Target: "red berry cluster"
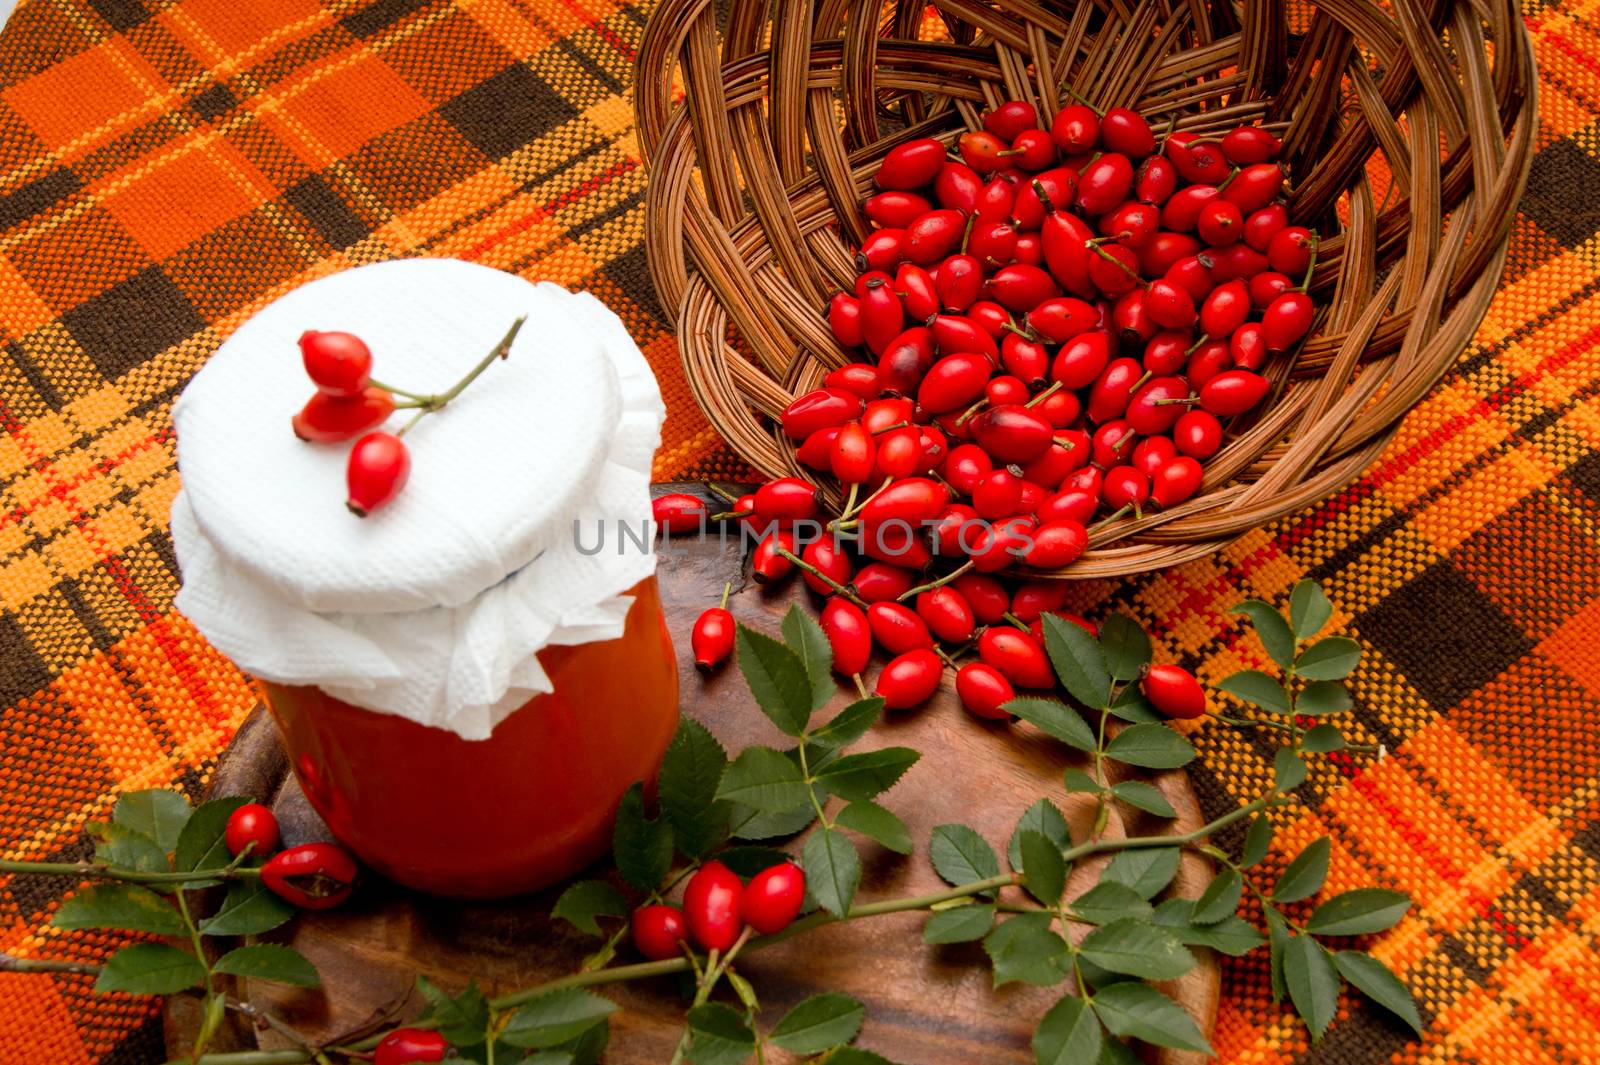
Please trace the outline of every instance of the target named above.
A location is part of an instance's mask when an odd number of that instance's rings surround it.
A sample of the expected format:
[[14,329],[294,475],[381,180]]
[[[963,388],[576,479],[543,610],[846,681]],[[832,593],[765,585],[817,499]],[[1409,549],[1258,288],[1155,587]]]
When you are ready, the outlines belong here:
[[630,929],[636,949],[646,958],[657,960],[678,956],[690,942],[704,950],[728,951],[747,927],[763,936],[778,933],[794,921],[802,906],[805,894],[805,874],[799,866],[785,861],[757,873],[747,884],[723,863],[710,860],[687,881],[681,908],[665,903],[642,906],[633,912]]
[[[340,443],[357,437],[347,460],[347,508],[360,518],[395,499],[407,483],[412,461],[402,437],[421,416],[440,410],[460,393],[497,358],[505,358],[525,319],[519,317],[499,344],[447,392],[436,395],[414,394],[372,379],[373,355],[364,340],[348,332],[307,331],[298,339],[305,369],[317,390],[291,423],[297,437],[314,443]],[[396,432],[373,431],[397,409],[414,409],[413,419]],[[404,402],[395,401],[396,394],[406,397]]]
[[783,429],[797,444],[798,461],[850,485],[937,474],[967,500],[951,500],[949,514],[1044,527],[1070,523],[1025,563],[1053,569],[1076,558],[1077,530],[1099,512],[1173,506],[1195,495],[1203,481],[1201,463],[1222,447],[1224,420],[1255,408],[1271,391],[1262,371],[1270,356],[1290,349],[1310,331],[1315,311],[1306,290],[1315,256],[1315,235],[1288,222],[1277,138],[1262,128],[1240,127],[1217,139],[1178,131],[1158,140],[1142,116],[1121,107],[1101,114],[1081,103],[1062,108],[1045,132],[1032,105],[1012,100],[986,115],[983,130],[959,138],[959,163],[934,139],[913,140],[887,153],[864,211],[877,227],[860,247],[855,288],[832,297],[827,316],[837,341],[872,358],[837,370],[783,411]]
[[298,340],[306,370],[318,390],[291,422],[296,435],[304,440],[320,443],[336,443],[360,437],[351,450],[347,465],[348,509],[360,518],[394,499],[403,488],[409,476],[411,463],[408,450],[398,434],[374,430],[398,408],[390,388],[371,383],[373,357],[366,343],[352,333],[307,331]]
[[262,884],[286,901],[305,909],[320,910],[336,906],[348,899],[357,878],[358,869],[354,860],[342,847],[330,842],[316,842],[298,845],[275,853],[281,841],[279,825],[271,810],[261,804],[249,803],[234,809],[225,827],[224,841],[230,853],[236,856],[268,858],[259,870]]

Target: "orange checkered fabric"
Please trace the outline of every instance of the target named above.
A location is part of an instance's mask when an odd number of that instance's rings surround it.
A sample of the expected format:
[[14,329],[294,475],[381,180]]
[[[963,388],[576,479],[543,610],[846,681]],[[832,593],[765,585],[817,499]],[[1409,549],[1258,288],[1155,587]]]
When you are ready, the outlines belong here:
[[[615,0],[26,0],[0,39],[0,856],[63,861],[90,853],[83,829],[122,791],[176,783],[194,796],[254,699],[248,682],[169,609],[178,579],[165,528],[176,481],[168,408],[216,343],[265,302],[303,281],[356,264],[405,255],[455,256],[593,291],[620,313],[656,368],[670,409],[657,477],[735,477],[740,469],[696,410],[649,284],[642,246],[644,181],[627,96],[643,15]],[[1279,598],[1303,575],[1319,578],[1368,654],[1355,679],[1354,731],[1392,752],[1379,764],[1331,758],[1279,827],[1282,853],[1325,831],[1336,841],[1330,890],[1377,883],[1410,892],[1418,908],[1372,949],[1397,968],[1418,997],[1428,1034],[1415,1040],[1354,999],[1316,1049],[1284,1008],[1271,1005],[1262,957],[1229,965],[1215,1042],[1225,1062],[1600,1062],[1600,323],[1600,4],[1524,1],[1542,71],[1544,129],[1501,294],[1470,348],[1364,479],[1329,502],[1187,567],[1138,580],[1077,588],[1080,605],[1129,609],[1158,634],[1161,652],[1216,680],[1263,657],[1226,608],[1247,595]],[[92,994],[83,978],[0,975],[0,1062],[149,1062],[163,1057],[154,1001]],[[0,951],[99,961],[115,937],[47,927],[71,883],[0,878]],[[1210,721],[1197,730],[1196,785],[1212,814],[1265,786],[1270,763],[1256,740]]]

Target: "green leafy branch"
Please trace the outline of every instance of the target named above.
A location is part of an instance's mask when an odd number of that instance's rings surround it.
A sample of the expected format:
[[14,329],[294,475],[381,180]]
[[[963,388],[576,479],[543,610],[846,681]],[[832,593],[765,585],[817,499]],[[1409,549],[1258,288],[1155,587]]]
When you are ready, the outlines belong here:
[[[1125,1039],[1199,1052],[1211,1049],[1187,1012],[1152,985],[1191,970],[1196,947],[1239,956],[1267,945],[1276,995],[1287,996],[1318,1038],[1333,1016],[1342,979],[1416,1029],[1421,1023],[1405,986],[1373,956],[1323,941],[1383,931],[1409,911],[1409,899],[1388,889],[1366,888],[1333,896],[1302,916],[1298,907],[1324,887],[1332,851],[1326,838],[1308,845],[1267,888],[1252,879],[1273,845],[1270,810],[1290,803],[1309,775],[1306,757],[1334,749],[1360,750],[1326,720],[1351,706],[1340,681],[1359,663],[1360,646],[1339,636],[1311,642],[1332,615],[1325,596],[1309,581],[1294,589],[1287,621],[1262,602],[1243,603],[1282,679],[1255,670],[1233,675],[1221,687],[1270,716],[1223,719],[1284,737],[1271,790],[1190,832],[1111,839],[1103,834],[1113,802],[1168,819],[1176,813],[1159,789],[1144,781],[1114,780],[1111,763],[1153,770],[1179,769],[1196,757],[1192,744],[1155,714],[1139,690],[1151,657],[1150,640],[1133,620],[1113,614],[1095,635],[1051,615],[1044,622],[1045,645],[1065,698],[1026,696],[1007,705],[1017,717],[1089,758],[1089,769],[1065,769],[1064,794],[1092,793],[1097,812],[1089,835],[1076,841],[1060,808],[1047,797],[1028,807],[1000,853],[968,825],[941,824],[927,842],[933,868],[949,887],[915,896],[861,902],[858,835],[904,855],[913,850],[907,826],[880,800],[918,760],[907,747],[852,752],[883,712],[881,699],[859,699],[821,724],[814,719],[835,693],[829,644],[813,620],[795,609],[782,621],[782,640],[743,627],[737,633],[738,663],[756,702],[789,745],[748,747],[732,758],[706,728],[686,717],[663,759],[653,810],[641,783],[623,796],[613,830],[616,878],[573,883],[559,898],[553,915],[603,942],[575,973],[492,999],[471,985],[454,996],[418,978],[429,1011],[412,1026],[438,1029],[460,1058],[488,1064],[590,1065],[604,1052],[615,1004],[590,989],[631,980],[689,976],[694,991],[673,1061],[731,1065],[774,1048],[837,1065],[884,1065],[886,1059],[853,1045],[866,1010],[851,997],[827,992],[800,1003],[763,1033],[757,990],[738,970],[742,958],[821,927],[894,913],[925,912],[925,943],[982,942],[996,984],[1065,985],[1065,993],[1040,1020],[1032,1043],[1038,1063],[1134,1061]],[[198,961],[204,934],[240,934],[268,921],[245,898],[254,886],[247,866],[207,859],[181,867],[182,841],[160,842],[181,815],[169,800],[151,800],[161,811],[129,810],[109,827],[94,869],[169,879],[120,884],[109,907],[91,889],[71,902],[101,921],[108,907],[123,926],[189,940],[195,955],[157,943],[185,959],[168,981],[218,1000],[211,979],[231,966]],[[798,848],[808,887],[808,911],[775,935],[742,934],[730,950],[612,965],[635,906],[666,901],[682,880],[713,857],[746,878],[790,856],[772,844],[804,833]],[[196,1057],[207,1065],[278,1065],[364,1058],[379,1041],[376,1035],[349,1044]],[[1165,898],[1187,847],[1208,854],[1221,870],[1199,899]],[[201,923],[158,893],[173,882],[181,895],[195,885],[227,883],[230,903]],[[1219,830],[1249,821],[1238,856],[1207,842]],[[1066,897],[1072,871],[1098,861],[1088,890]],[[1265,932],[1238,916],[1246,892],[1261,906]],[[153,966],[139,988],[164,987]]]

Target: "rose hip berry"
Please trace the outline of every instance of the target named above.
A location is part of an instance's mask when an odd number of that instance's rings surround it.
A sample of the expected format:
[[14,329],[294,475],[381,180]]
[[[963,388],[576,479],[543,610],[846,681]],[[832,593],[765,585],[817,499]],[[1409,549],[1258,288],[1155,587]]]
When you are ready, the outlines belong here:
[[322,332],[312,330],[301,335],[299,343],[305,370],[320,392],[339,397],[356,396],[366,389],[370,380],[373,356],[365,342],[351,333],[338,331]]
[[687,882],[683,900],[683,912],[688,930],[695,943],[705,950],[727,951],[736,941],[743,926],[740,909],[744,886],[738,876],[720,862],[711,861],[700,868]]
[[396,434],[376,430],[360,438],[352,448],[347,463],[347,508],[358,517],[364,517],[395,499],[403,489],[409,477],[412,462],[404,441]]
[[1191,719],[1203,716],[1207,711],[1206,697],[1197,679],[1189,671],[1174,665],[1158,665],[1149,667],[1142,681],[1141,687],[1146,699],[1159,711],[1171,719]]
[[964,707],[979,718],[1003,720],[1011,716],[1001,707],[1015,697],[1015,692],[1009,680],[997,668],[984,662],[968,662],[957,671],[955,684],[957,693]]
[[941,661],[932,650],[916,649],[895,657],[885,665],[876,682],[875,693],[884,699],[885,708],[890,710],[907,709],[921,704],[931,697],[938,687],[942,671]]
[[735,640],[736,627],[734,617],[725,607],[731,588],[730,582],[725,587],[720,606],[707,609],[699,615],[691,632],[691,644],[697,668],[703,672],[710,672],[731,654]]
[[415,1028],[398,1028],[384,1035],[374,1048],[372,1060],[373,1065],[412,1065],[416,1063],[435,1063],[443,1061],[451,1046],[443,1035],[435,1031]]
[[257,803],[250,803],[241,806],[232,812],[226,824],[224,840],[229,852],[236,857],[242,855],[248,846],[252,857],[265,858],[277,849],[280,839],[280,831],[276,817],[269,808]]
[[292,904],[305,909],[320,910],[334,907],[346,900],[352,891],[358,872],[354,859],[336,843],[316,842],[291,847],[276,854],[261,867],[261,882],[272,892]]
[[630,929],[635,948],[648,960],[662,960],[678,956],[682,950],[681,944],[688,938],[687,926],[682,912],[672,905],[658,904],[638,908],[632,913]]
[[805,893],[805,875],[801,868],[791,862],[784,862],[757,873],[744,889],[740,904],[740,914],[744,922],[761,935],[769,935],[781,931],[793,922],[803,904]]

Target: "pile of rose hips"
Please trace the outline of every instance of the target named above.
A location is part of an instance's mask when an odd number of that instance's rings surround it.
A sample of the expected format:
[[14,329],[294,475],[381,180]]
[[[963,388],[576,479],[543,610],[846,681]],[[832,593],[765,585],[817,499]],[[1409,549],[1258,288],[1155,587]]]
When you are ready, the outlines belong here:
[[305,909],[322,910],[337,906],[349,897],[357,880],[358,867],[347,851],[332,842],[315,842],[298,845],[275,853],[281,841],[279,825],[271,810],[260,804],[250,803],[238,807],[230,816],[224,831],[224,844],[235,857],[266,857],[260,871],[261,883],[275,894],[294,905]]
[[[439,410],[471,383],[496,358],[505,358],[524,320],[519,317],[505,337],[479,364],[448,391],[439,395],[425,395],[406,391],[372,379],[373,355],[363,339],[349,332],[308,330],[298,339],[305,369],[317,390],[292,420],[293,433],[300,439],[316,443],[340,443],[359,437],[350,452],[346,469],[348,510],[360,518],[397,498],[409,478],[411,459],[402,437],[421,416]],[[394,433],[374,430],[400,408],[416,411],[411,421]]]

